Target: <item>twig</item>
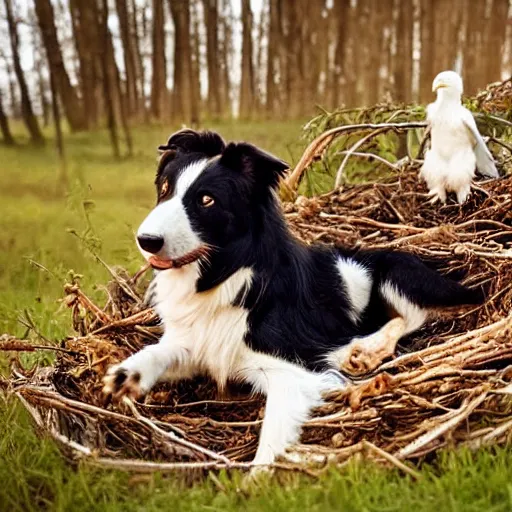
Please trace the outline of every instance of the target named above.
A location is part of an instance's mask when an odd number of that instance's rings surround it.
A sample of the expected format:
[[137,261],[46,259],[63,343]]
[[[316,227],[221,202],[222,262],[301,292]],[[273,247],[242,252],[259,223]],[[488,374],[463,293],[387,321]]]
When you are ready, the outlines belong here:
[[421,474],[417,471],[411,468],[405,464],[396,457],[389,453],[383,450],[367,440],[363,440],[363,446],[372,451],[377,455],[383,458],[395,466],[402,471],[408,474],[417,480],[421,478]]
[[398,451],[396,457],[400,459],[404,459],[414,455],[418,451],[455,427],[466,418],[484,401],[488,394],[486,390],[471,402],[462,406],[459,410],[457,415],[442,423],[433,429]]
[[128,397],[124,397],[123,401],[129,408],[134,416],[142,423],[165,438],[167,438],[174,442],[204,455],[212,459],[223,462],[228,467],[232,462],[226,457],[189,441],[180,438],[173,432],[167,432],[156,425],[148,418],[141,415],[133,403]]
[[114,321],[112,320],[107,324],[102,326],[95,330],[90,333],[92,335],[97,335],[104,332],[115,328],[132,326],[140,324],[141,322],[148,323],[152,322],[157,320],[158,316],[151,307],[134,314],[122,319]]
[[390,168],[395,171],[399,171],[400,169],[398,166],[390,162],[384,158],[378,155],[371,153],[359,152],[346,150],[344,151],[340,151],[339,154],[344,155],[351,155],[378,161],[382,163]]
[[343,172],[351,155],[365,143],[369,140],[387,130],[383,128],[380,128],[363,137],[359,140],[347,151],[345,156],[337,172],[334,185],[335,189],[339,188],[343,176]]
[[[209,462],[170,462],[166,463],[132,459],[91,458],[88,462],[93,465],[117,469],[141,472],[167,472],[199,470],[241,469],[251,469],[250,463],[238,462],[232,462],[228,465],[224,463],[215,461]],[[286,467],[281,468],[286,470]]]

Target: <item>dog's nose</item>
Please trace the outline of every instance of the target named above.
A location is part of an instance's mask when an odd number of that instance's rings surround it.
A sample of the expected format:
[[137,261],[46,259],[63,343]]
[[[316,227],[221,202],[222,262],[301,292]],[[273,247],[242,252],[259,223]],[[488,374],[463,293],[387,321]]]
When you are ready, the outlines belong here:
[[164,244],[164,238],[160,236],[156,235],[142,234],[137,237],[138,242],[140,246],[143,250],[153,254],[155,254],[161,250]]

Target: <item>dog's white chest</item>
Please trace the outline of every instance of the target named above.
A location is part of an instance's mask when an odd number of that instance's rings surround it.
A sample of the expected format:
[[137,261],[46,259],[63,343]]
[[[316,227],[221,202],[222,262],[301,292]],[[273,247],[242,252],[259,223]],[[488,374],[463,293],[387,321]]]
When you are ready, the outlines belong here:
[[156,293],[155,308],[164,325],[165,334],[171,344],[174,340],[186,345],[190,363],[196,372],[207,372],[221,385],[225,384],[226,380],[239,371],[246,349],[244,339],[247,329],[247,310],[233,305],[238,295],[249,287],[252,279],[252,269],[242,268],[216,288],[205,292],[197,293],[195,285],[200,271],[196,263],[179,269],[160,273],[156,278]]

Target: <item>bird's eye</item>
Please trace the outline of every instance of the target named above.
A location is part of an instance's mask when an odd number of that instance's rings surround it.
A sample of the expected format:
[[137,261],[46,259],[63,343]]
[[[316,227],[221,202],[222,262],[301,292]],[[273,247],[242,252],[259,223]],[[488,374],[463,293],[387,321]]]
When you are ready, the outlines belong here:
[[214,200],[211,196],[207,195],[202,195],[200,199],[200,202],[203,207],[209,207],[213,205],[215,201]]
[[164,180],[161,185],[160,190],[159,197],[161,198],[165,196],[168,192],[169,188],[169,184],[168,180]]

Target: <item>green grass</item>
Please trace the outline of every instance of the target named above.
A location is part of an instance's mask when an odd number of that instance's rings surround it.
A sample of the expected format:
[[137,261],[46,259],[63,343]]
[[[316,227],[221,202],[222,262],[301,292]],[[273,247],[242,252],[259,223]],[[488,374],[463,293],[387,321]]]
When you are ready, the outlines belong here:
[[[463,452],[445,453],[435,465],[423,467],[421,481],[415,482],[396,471],[385,470],[366,463],[353,464],[340,471],[333,470],[318,480],[291,477],[252,489],[250,493],[240,491],[240,475],[220,476],[220,486],[211,479],[191,487],[174,478],[155,475],[140,478],[133,475],[70,464],[63,459],[53,442],[37,437],[28,416],[14,400],[3,401],[0,395],[0,511],[55,510],[188,510],[303,510],[386,511],[397,510],[432,511],[512,511],[512,455],[504,448],[492,453],[485,451],[474,454]],[[82,134],[67,137],[66,146],[69,163],[69,191],[64,195],[58,191],[58,164],[51,142],[43,150],[34,150],[25,145],[14,148],[0,148],[0,331],[23,336],[27,330],[18,320],[28,313],[42,335],[50,339],[59,339],[70,331],[70,314],[61,306],[62,286],[70,269],[84,275],[83,283],[89,295],[98,296],[102,293],[96,286],[109,280],[107,272],[91,255],[90,248],[108,263],[136,270],[142,262],[133,241],[135,229],[154,203],[153,178],[157,145],[163,142],[174,128],[139,128],[134,132],[135,154],[133,158],[117,162],[112,159],[106,133]],[[228,139],[249,140],[289,161],[296,161],[304,145],[300,140],[300,124],[278,123],[225,123],[214,127]],[[0,360],[5,368],[8,359],[5,354]]]

